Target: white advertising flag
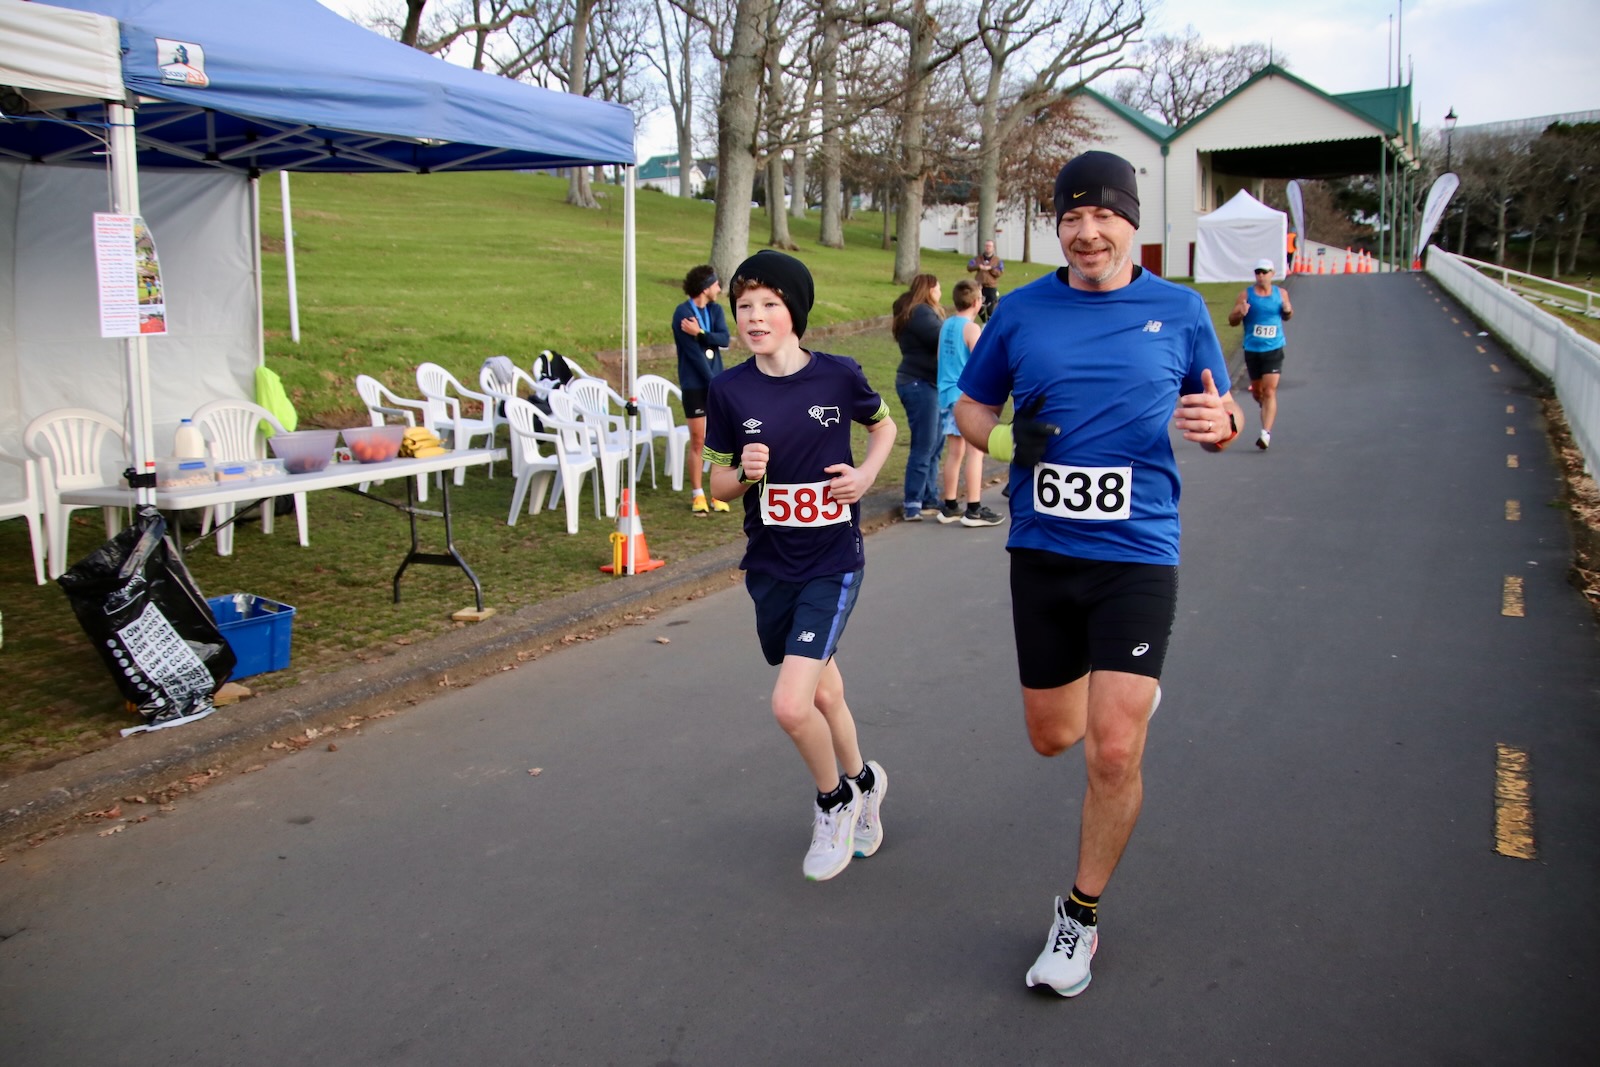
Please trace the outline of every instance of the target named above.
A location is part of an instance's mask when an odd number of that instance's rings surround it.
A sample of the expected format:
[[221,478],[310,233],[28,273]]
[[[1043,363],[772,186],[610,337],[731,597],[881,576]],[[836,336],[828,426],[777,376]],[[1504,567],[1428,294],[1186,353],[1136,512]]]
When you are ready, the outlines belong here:
[[1459,186],[1459,178],[1454,172],[1448,172],[1439,176],[1431,188],[1425,203],[1421,224],[1415,249],[1412,257],[1414,261],[1420,258],[1430,239],[1443,216],[1448,203]]
[[1286,187],[1286,194],[1293,224],[1292,229],[1298,236],[1298,245],[1303,247],[1306,237],[1306,232],[1304,226],[1304,207],[1302,190],[1298,180],[1291,180]]

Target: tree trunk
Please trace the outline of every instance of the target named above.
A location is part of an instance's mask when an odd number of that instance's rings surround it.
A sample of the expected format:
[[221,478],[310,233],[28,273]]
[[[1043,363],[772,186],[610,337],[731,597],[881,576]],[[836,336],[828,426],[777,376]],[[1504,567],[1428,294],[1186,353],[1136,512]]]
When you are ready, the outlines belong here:
[[784,189],[784,168],[781,154],[775,151],[770,154],[767,165],[767,207],[770,223],[770,234],[769,247],[786,251],[795,251],[798,247],[791,238],[788,226],[788,217],[783,203]]
[[1497,265],[1504,266],[1506,261],[1507,247],[1507,205],[1504,197],[1499,197],[1497,215],[1495,249],[1495,260]]
[[401,34],[400,43],[415,48],[417,44],[420,31],[420,24],[426,0],[407,0],[407,15]]
[[817,62],[821,79],[822,157],[822,191],[819,244],[841,250],[844,246],[842,222],[848,207],[842,184],[842,148],[838,122],[839,113],[837,59],[842,29],[837,19],[827,19],[823,27],[823,39]]
[[906,70],[907,88],[901,134],[897,243],[894,260],[894,281],[907,286],[920,269],[920,224],[924,194],[925,172],[924,125],[928,84],[927,73],[935,27],[927,12],[926,0],[915,0],[910,35],[910,46]]
[[784,200],[784,175],[781,118],[783,95],[782,74],[778,41],[778,6],[774,3],[769,6],[766,28],[766,75],[767,141],[769,148],[767,167],[767,209],[769,217],[769,247],[786,251],[798,249],[789,235],[788,220]]
[[890,209],[891,195],[890,188],[886,184],[881,193],[879,208],[881,213],[882,223],[882,235],[881,246],[883,250],[889,250],[894,247],[893,234],[894,233]]
[[1470,255],[1467,245],[1468,229],[1468,219],[1471,212],[1464,207],[1460,215],[1460,223],[1458,228],[1457,255]]
[[1571,247],[1568,258],[1568,265],[1565,273],[1570,275],[1576,274],[1578,257],[1587,221],[1587,210],[1579,210],[1576,217],[1572,237]]
[[808,178],[808,169],[805,145],[809,137],[803,121],[793,154],[791,165],[791,196],[789,208],[789,215],[795,219],[804,219],[807,215],[807,206],[806,185]]
[[711,262],[720,277],[731,280],[735,268],[748,255],[751,193],[754,186],[756,118],[763,66],[764,34],[768,11],[775,0],[739,0],[736,8],[730,49],[724,68],[718,108],[718,171]]
[[998,196],[1000,152],[1000,127],[999,107],[1002,85],[1002,70],[1000,64],[992,62],[987,87],[980,112],[979,185],[975,247],[970,250],[973,254],[980,252],[985,241],[993,238],[995,232]]
[[[586,96],[587,36],[594,0],[576,0],[575,11],[571,39],[568,88],[573,95]],[[569,187],[565,203],[588,209],[598,209],[598,204],[591,191],[588,170],[584,167],[573,167],[569,172]]]

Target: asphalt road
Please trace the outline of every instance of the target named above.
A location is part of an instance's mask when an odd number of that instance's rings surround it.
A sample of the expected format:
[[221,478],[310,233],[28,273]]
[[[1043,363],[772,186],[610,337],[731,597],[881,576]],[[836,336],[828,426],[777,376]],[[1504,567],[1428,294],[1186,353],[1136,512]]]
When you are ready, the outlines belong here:
[[[1079,755],[1041,760],[1024,741],[1009,626],[1004,530],[898,524],[869,539],[867,580],[840,659],[866,751],[889,771],[883,850],[820,886],[800,878],[809,829],[809,778],[765,708],[772,675],[757,651],[748,599],[738,587],[439,698],[183,800],[174,813],[105,838],[83,832],[0,864],[0,1055],[19,1065],[291,1064],[1467,1064],[1592,1062],[1600,997],[1600,802],[1600,664],[1592,615],[1565,579],[1570,548],[1530,380],[1422,277],[1359,275],[1297,282],[1280,419],[1269,454],[1243,445],[1218,458],[1185,446],[1185,554],[1177,625],[1148,753],[1144,818],[1101,907],[1102,941],[1090,990],[1072,1002],[1023,989],[1023,973],[1045,939],[1052,896],[1069,888],[1083,773]],[[1497,745],[1528,754],[1535,860],[1496,853]],[[1502,615],[1506,578],[1522,578],[1523,617]]]

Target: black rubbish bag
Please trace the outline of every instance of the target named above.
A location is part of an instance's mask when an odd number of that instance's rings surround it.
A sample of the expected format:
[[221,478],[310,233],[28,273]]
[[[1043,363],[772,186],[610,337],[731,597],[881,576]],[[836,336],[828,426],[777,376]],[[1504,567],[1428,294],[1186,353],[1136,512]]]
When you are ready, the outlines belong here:
[[122,694],[145,720],[143,725],[123,730],[123,735],[168,727],[201,718],[214,710],[213,696],[234,669],[237,660],[192,577],[167,540],[165,519],[155,507],[139,507],[133,523],[56,579],[65,592],[80,623],[111,672]]

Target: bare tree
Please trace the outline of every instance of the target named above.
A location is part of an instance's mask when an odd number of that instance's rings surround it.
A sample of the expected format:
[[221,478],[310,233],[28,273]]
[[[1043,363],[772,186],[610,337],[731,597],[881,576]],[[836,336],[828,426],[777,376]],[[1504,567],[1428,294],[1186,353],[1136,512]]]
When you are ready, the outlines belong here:
[[1139,68],[1139,73],[1120,79],[1111,92],[1113,99],[1155,116],[1174,128],[1183,126],[1237,88],[1270,62],[1287,67],[1287,59],[1272,53],[1267,45],[1256,42],[1221,48],[1206,45],[1193,25],[1186,27],[1183,36],[1160,34],[1135,50],[1132,58]]
[[[997,194],[1020,215],[1024,231],[1023,262],[1032,262],[1032,222],[1037,211],[1050,209],[1053,204],[1054,179],[1061,166],[1074,155],[1080,142],[1093,134],[1094,126],[1081,113],[1071,97],[1057,96],[1040,105],[1016,123],[1007,140],[1008,146],[997,174]],[[980,241],[994,229],[982,229],[980,213]]]
[[[979,163],[978,238],[980,243],[994,233],[998,194],[998,173],[1013,134],[1059,91],[1068,92],[1123,64],[1121,56],[1145,22],[1144,0],[981,0],[977,19],[982,52],[975,51],[967,82],[970,99],[979,109]],[[1018,60],[1026,58],[1033,64],[1031,73],[1017,77]],[[1074,71],[1077,77],[1063,90],[1060,83]]]
[[692,195],[694,91],[693,59],[696,39],[705,30],[667,0],[654,0],[660,47],[647,53],[651,64],[661,76],[673,118],[679,161],[679,196],[686,198]]

